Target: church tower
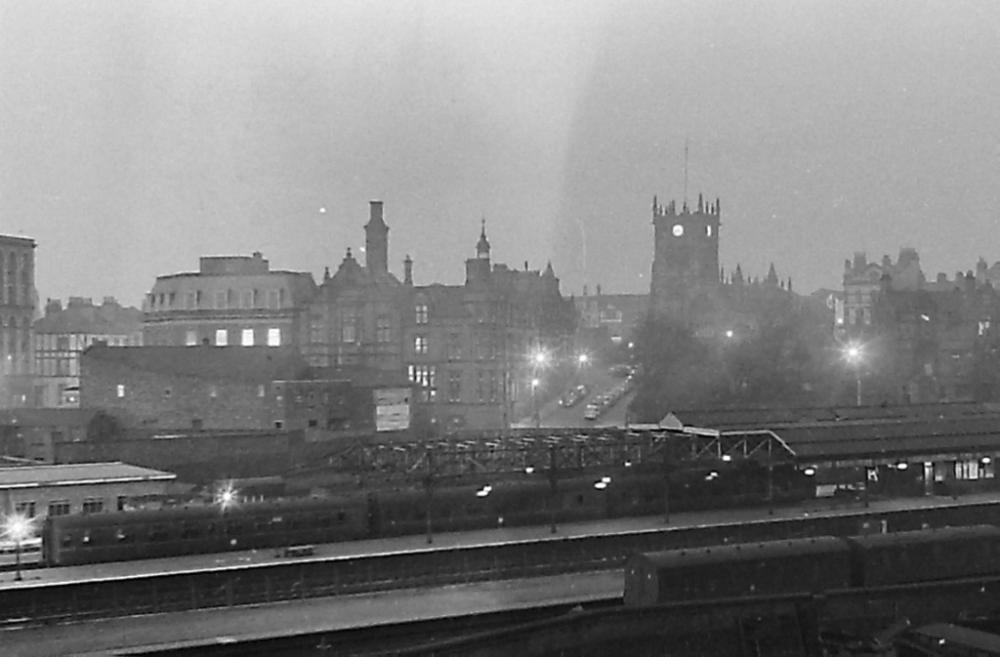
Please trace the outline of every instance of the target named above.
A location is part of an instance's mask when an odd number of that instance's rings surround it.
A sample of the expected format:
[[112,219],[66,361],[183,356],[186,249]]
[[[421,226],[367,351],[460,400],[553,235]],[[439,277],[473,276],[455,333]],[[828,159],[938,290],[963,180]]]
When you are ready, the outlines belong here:
[[491,267],[490,252],[491,248],[486,235],[485,226],[485,218],[481,223],[481,233],[478,241],[476,245],[476,257],[466,260],[466,286],[475,286],[488,285],[490,278]]
[[383,217],[383,203],[379,201],[370,201],[370,220],[364,227],[366,235],[366,266],[370,274],[377,275],[388,273],[388,236],[389,228],[386,224]]
[[692,211],[685,201],[679,212],[674,201],[663,206],[653,198],[654,252],[650,296],[650,309],[653,314],[674,319],[688,323],[695,320],[700,308],[705,308],[717,294],[720,283],[719,254],[720,201],[706,203],[699,193],[697,207]]

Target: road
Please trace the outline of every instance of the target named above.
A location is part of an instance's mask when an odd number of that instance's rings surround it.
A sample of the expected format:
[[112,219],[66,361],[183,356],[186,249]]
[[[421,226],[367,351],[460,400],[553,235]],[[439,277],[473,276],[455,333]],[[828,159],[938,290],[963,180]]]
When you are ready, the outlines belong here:
[[[544,428],[556,428],[625,426],[628,406],[635,393],[631,393],[621,398],[618,402],[608,409],[596,420],[588,420],[584,418],[587,403],[600,394],[610,389],[616,384],[624,380],[620,377],[611,375],[606,368],[595,365],[585,370],[580,380],[588,387],[588,393],[585,399],[567,409],[559,405],[558,397],[542,405],[539,412],[539,425]],[[530,416],[518,420],[512,425],[516,428],[530,428],[536,426],[536,421]]]

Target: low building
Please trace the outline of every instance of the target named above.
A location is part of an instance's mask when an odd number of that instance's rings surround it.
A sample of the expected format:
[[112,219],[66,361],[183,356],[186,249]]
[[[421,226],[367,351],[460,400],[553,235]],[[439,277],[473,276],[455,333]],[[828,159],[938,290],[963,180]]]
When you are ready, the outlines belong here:
[[47,300],[44,316],[34,323],[35,385],[35,405],[44,408],[79,408],[79,357],[83,350],[96,342],[103,342],[113,346],[142,346],[143,316],[141,309],[120,306],[113,297],[105,297],[100,305],[95,305],[90,298],[70,297],[65,309],[59,300]]
[[91,430],[95,428],[94,420],[100,411],[73,408],[49,409],[16,408],[0,410],[0,455],[29,460],[41,463],[58,463],[57,454],[58,446],[65,443],[78,443],[86,441]]
[[21,466],[0,468],[0,512],[22,514],[30,518],[42,518],[48,515],[61,515],[95,513],[123,510],[131,498],[166,494],[169,483],[175,480],[175,474],[117,462],[64,465]]
[[305,364],[292,347],[169,347],[155,346],[133,347],[112,347],[98,343],[84,351],[81,360],[81,408],[102,409],[119,418],[125,426],[161,429],[230,430],[275,428],[282,418],[276,418],[268,400],[273,394],[272,381],[304,378]]

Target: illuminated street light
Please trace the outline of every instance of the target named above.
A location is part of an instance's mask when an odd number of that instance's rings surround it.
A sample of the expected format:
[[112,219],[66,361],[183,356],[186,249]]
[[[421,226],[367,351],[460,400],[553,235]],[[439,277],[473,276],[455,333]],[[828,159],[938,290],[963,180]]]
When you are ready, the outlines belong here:
[[492,490],[492,485],[485,485],[475,493],[477,497],[484,498],[488,496]]
[[733,330],[728,328],[725,332],[725,337],[728,338],[733,338],[735,334]]
[[578,364],[583,367],[589,363],[589,356],[585,353],[581,353],[578,357]]
[[529,465],[530,466],[526,466],[524,470],[526,474],[530,474],[529,475],[534,473],[535,469],[533,466]]
[[846,345],[843,350],[843,356],[854,369],[856,378],[856,405],[860,407],[862,404],[862,390],[861,369],[864,359],[864,352],[862,346],[854,341]]
[[732,461],[732,456],[728,454],[724,454],[720,457],[723,462],[727,462],[727,463]]
[[237,503],[238,499],[237,495],[238,491],[233,486],[232,482],[228,482],[217,490],[214,501],[221,509],[224,512]]
[[545,366],[548,362],[549,357],[547,353],[540,350],[535,352],[532,356],[532,360],[534,364],[538,367]]
[[816,473],[816,468],[812,466],[808,466],[810,467],[806,467],[803,471],[803,474],[810,477],[815,475]]
[[30,519],[23,515],[19,514],[12,514],[7,516],[3,526],[4,534],[8,539],[13,541],[15,546],[15,554],[16,570],[15,581],[22,581],[21,562],[21,543],[30,536],[32,528]]

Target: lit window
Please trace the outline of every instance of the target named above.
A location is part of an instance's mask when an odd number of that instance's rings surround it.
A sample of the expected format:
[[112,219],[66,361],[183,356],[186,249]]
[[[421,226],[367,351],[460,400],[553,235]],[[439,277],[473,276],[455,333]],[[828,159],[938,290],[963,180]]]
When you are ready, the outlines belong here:
[[227,346],[228,342],[228,331],[225,329],[217,329],[215,333],[215,342],[216,346]]
[[266,392],[266,388],[265,384],[259,384],[258,387],[258,397],[264,397]]
[[194,346],[198,344],[198,340],[197,331],[193,330],[186,331],[185,344],[187,346]]
[[253,329],[243,329],[241,333],[241,346],[254,346],[254,333]]
[[713,228],[711,225],[707,225],[706,228],[706,234],[709,238],[713,235]]
[[267,345],[274,347],[281,345],[281,328],[269,328],[267,335]]
[[122,384],[118,384],[117,387],[117,397],[120,398],[124,398],[125,394],[125,386]]
[[428,350],[428,340],[426,336],[421,335],[417,335],[414,339],[414,350],[415,354],[427,354]]
[[421,303],[415,306],[415,324],[424,324],[428,323],[428,305]]
[[218,390],[216,384],[215,386],[214,384],[209,386],[209,397],[213,399],[217,398],[218,394]]

